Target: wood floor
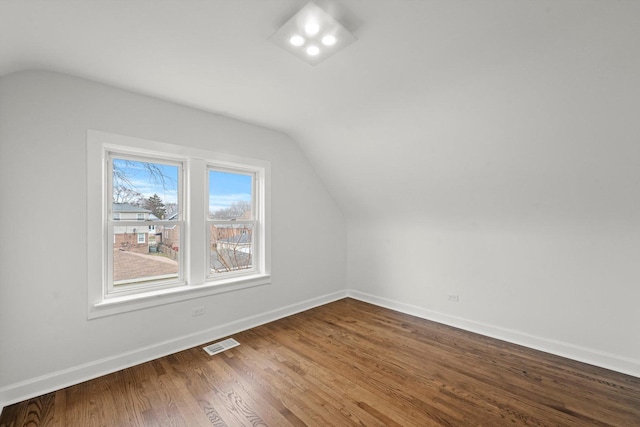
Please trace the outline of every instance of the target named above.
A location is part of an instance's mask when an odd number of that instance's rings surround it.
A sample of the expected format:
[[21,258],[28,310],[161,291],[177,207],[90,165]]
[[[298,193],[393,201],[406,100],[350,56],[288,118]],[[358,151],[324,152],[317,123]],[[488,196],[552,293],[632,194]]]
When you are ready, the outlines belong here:
[[350,299],[345,299],[234,335],[242,345],[210,357],[199,347],[181,352],[5,408],[0,417],[0,426],[349,426],[355,425],[378,426],[503,426],[531,425],[538,426],[640,426],[640,379],[502,342]]

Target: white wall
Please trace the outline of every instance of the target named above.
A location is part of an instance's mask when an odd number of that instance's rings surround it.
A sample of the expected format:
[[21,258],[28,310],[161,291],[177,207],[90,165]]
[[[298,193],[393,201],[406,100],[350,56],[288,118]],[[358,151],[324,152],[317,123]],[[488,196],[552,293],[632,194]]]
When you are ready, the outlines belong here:
[[[346,229],[343,216],[291,138],[274,131],[64,75],[45,72],[23,72],[0,79],[0,223],[2,227],[0,250],[0,405],[9,403],[154,357],[214,339],[261,322],[343,296],[346,285]],[[86,139],[87,129],[97,130],[271,161],[272,171],[272,284],[93,320],[87,320],[87,237]],[[191,308],[205,305],[206,315],[192,318]],[[312,241],[308,252],[296,250],[303,238]]]
[[[317,136],[346,147],[340,155],[315,143],[307,151],[349,218],[348,283],[357,296],[427,317],[640,376],[640,100],[640,18],[638,2],[555,2],[459,3],[437,22],[437,48],[416,49],[417,65],[406,70],[411,76],[371,91],[367,109]],[[459,295],[459,303],[446,300],[449,293]],[[350,165],[338,164],[332,158],[345,159]],[[328,167],[338,172],[327,175]]]
[[[568,225],[547,229],[465,228],[429,224],[426,220],[400,222],[368,221],[351,225],[349,233],[349,283],[356,297],[423,317],[597,365],[640,376],[640,311],[637,306],[640,299],[640,229],[610,224],[609,228],[582,229]],[[448,301],[449,294],[459,295],[459,302]]]

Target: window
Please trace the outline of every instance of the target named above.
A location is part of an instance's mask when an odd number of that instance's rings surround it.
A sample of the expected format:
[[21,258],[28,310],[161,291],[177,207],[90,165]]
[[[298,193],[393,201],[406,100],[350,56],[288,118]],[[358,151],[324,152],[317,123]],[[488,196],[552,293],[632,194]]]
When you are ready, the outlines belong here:
[[209,210],[208,215],[209,257],[209,277],[213,278],[235,274],[245,274],[254,270],[254,259],[257,252],[254,248],[254,230],[258,229],[254,213],[255,197],[255,174],[249,171],[222,169],[215,167],[209,167],[208,174]]
[[[106,248],[107,254],[107,283],[105,297],[137,294],[145,290],[171,287],[184,284],[182,272],[183,260],[177,248],[183,246],[179,230],[185,226],[181,218],[183,198],[182,180],[184,165],[183,160],[169,157],[163,158],[131,155],[127,152],[120,152],[116,149],[106,150],[107,170],[105,186],[107,190],[106,212],[108,233],[113,235],[114,245]],[[155,226],[174,230],[172,238],[165,240],[160,246],[160,251],[151,252],[147,243],[147,229]],[[176,212],[169,221],[165,219],[167,208]]]
[[88,131],[88,164],[89,318],[100,317],[196,297],[270,283],[268,203],[269,185],[269,162],[93,131]]

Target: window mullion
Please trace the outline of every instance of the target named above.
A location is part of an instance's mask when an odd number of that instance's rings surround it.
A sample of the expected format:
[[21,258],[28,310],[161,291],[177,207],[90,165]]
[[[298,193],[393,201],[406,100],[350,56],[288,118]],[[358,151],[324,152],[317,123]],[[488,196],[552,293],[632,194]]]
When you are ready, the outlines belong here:
[[205,283],[206,279],[206,248],[208,240],[206,236],[206,207],[207,203],[206,178],[205,180],[207,167],[205,161],[201,159],[190,159],[188,171],[186,175],[188,190],[188,199],[186,216],[188,219],[189,232],[185,235],[188,240],[186,243],[190,249],[188,262],[186,262],[188,270],[189,283],[192,285],[199,285]]

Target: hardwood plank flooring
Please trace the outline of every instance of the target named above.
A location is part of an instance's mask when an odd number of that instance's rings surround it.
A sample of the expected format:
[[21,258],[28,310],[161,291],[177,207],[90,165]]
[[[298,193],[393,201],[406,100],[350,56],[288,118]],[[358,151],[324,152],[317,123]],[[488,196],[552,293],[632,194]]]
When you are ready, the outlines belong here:
[[0,427],[37,426],[327,426],[508,426],[523,425],[546,426],[640,426],[640,379],[496,340],[350,299],[345,299],[233,335],[242,345],[210,357],[199,347],[187,350],[7,407],[0,416]]

